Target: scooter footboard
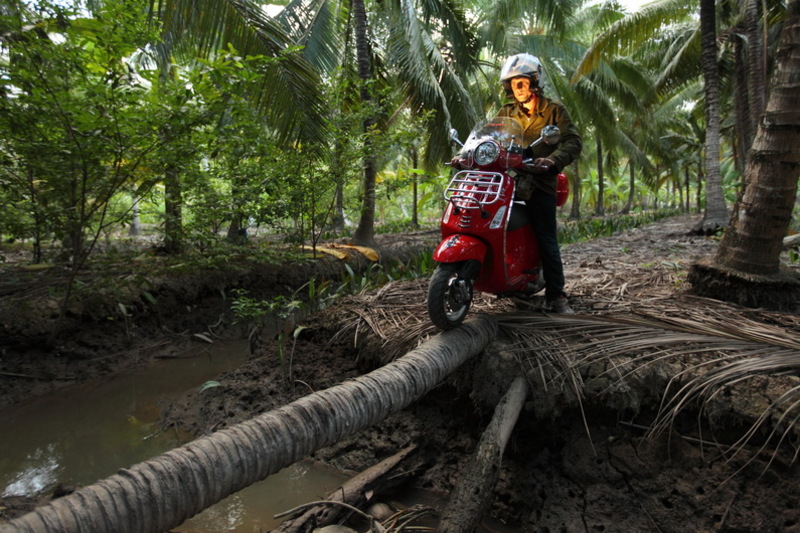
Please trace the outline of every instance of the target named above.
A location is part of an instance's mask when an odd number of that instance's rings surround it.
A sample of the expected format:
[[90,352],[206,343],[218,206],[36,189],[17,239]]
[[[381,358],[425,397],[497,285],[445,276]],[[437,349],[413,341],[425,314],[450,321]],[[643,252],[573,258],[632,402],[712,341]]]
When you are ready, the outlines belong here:
[[475,237],[463,234],[453,234],[444,239],[437,247],[433,254],[434,261],[442,263],[453,263],[470,260],[476,260],[483,263],[487,254],[488,250],[487,244]]

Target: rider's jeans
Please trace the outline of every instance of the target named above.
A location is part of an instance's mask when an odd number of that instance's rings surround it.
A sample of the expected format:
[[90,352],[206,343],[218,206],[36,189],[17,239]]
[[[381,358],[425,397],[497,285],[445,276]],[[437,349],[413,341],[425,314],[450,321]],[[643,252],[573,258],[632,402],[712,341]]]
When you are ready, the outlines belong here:
[[550,302],[565,294],[564,289],[564,279],[563,266],[557,239],[556,206],[556,196],[546,193],[539,189],[534,189],[530,199],[526,201],[528,213],[533,223],[539,246],[545,280],[545,299]]

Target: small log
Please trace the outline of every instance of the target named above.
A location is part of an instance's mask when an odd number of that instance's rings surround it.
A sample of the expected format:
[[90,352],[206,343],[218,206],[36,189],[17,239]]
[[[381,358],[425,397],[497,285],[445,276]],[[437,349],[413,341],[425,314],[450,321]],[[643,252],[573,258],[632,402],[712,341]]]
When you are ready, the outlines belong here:
[[516,377],[495,409],[493,417],[483,434],[474,455],[461,475],[441,519],[438,533],[470,533],[474,531],[490,501],[499,472],[505,447],[518,418],[528,393],[528,384],[524,377]]
[[[376,493],[384,491],[400,482],[400,476],[394,470],[400,463],[417,450],[418,445],[412,445],[381,461],[349,479],[338,489],[329,495],[325,500],[331,502],[342,502],[355,507],[360,507]],[[332,524],[344,513],[349,512],[346,508],[340,505],[321,504],[307,509],[301,514],[282,523],[274,532],[279,533],[302,533],[308,531],[313,527],[321,527]],[[392,473],[391,479],[387,478]]]

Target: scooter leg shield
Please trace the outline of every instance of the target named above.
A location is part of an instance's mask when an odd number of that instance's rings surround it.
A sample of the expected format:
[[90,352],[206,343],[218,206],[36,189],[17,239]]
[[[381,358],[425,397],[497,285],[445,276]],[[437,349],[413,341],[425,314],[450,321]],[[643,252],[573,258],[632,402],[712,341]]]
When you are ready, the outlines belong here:
[[460,234],[455,234],[446,238],[438,245],[433,254],[434,261],[441,263],[454,263],[471,260],[476,260],[483,263],[488,250],[487,244],[477,238],[468,235]]

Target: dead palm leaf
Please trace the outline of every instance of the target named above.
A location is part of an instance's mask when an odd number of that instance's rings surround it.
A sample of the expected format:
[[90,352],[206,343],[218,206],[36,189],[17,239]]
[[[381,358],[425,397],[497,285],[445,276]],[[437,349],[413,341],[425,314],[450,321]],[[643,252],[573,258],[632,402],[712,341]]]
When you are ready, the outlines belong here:
[[[631,308],[628,315],[543,316],[515,314],[498,317],[501,327],[514,341],[513,349],[527,373],[546,386],[572,389],[578,404],[591,390],[599,395],[630,394],[623,407],[637,409],[639,403],[632,392],[638,388],[640,396],[656,392],[661,395],[661,406],[649,434],[654,437],[672,428],[679,415],[695,407],[707,418],[724,408],[747,420],[750,428],[731,446],[737,453],[758,436],[762,436],[761,452],[771,441],[786,444],[795,433],[800,412],[800,381],[795,374],[800,371],[800,316],[743,309],[711,300],[683,296],[650,301],[644,306]],[[765,400],[756,404],[733,405],[722,393],[761,386]],[[661,390],[652,391],[653,383],[661,383]]]

